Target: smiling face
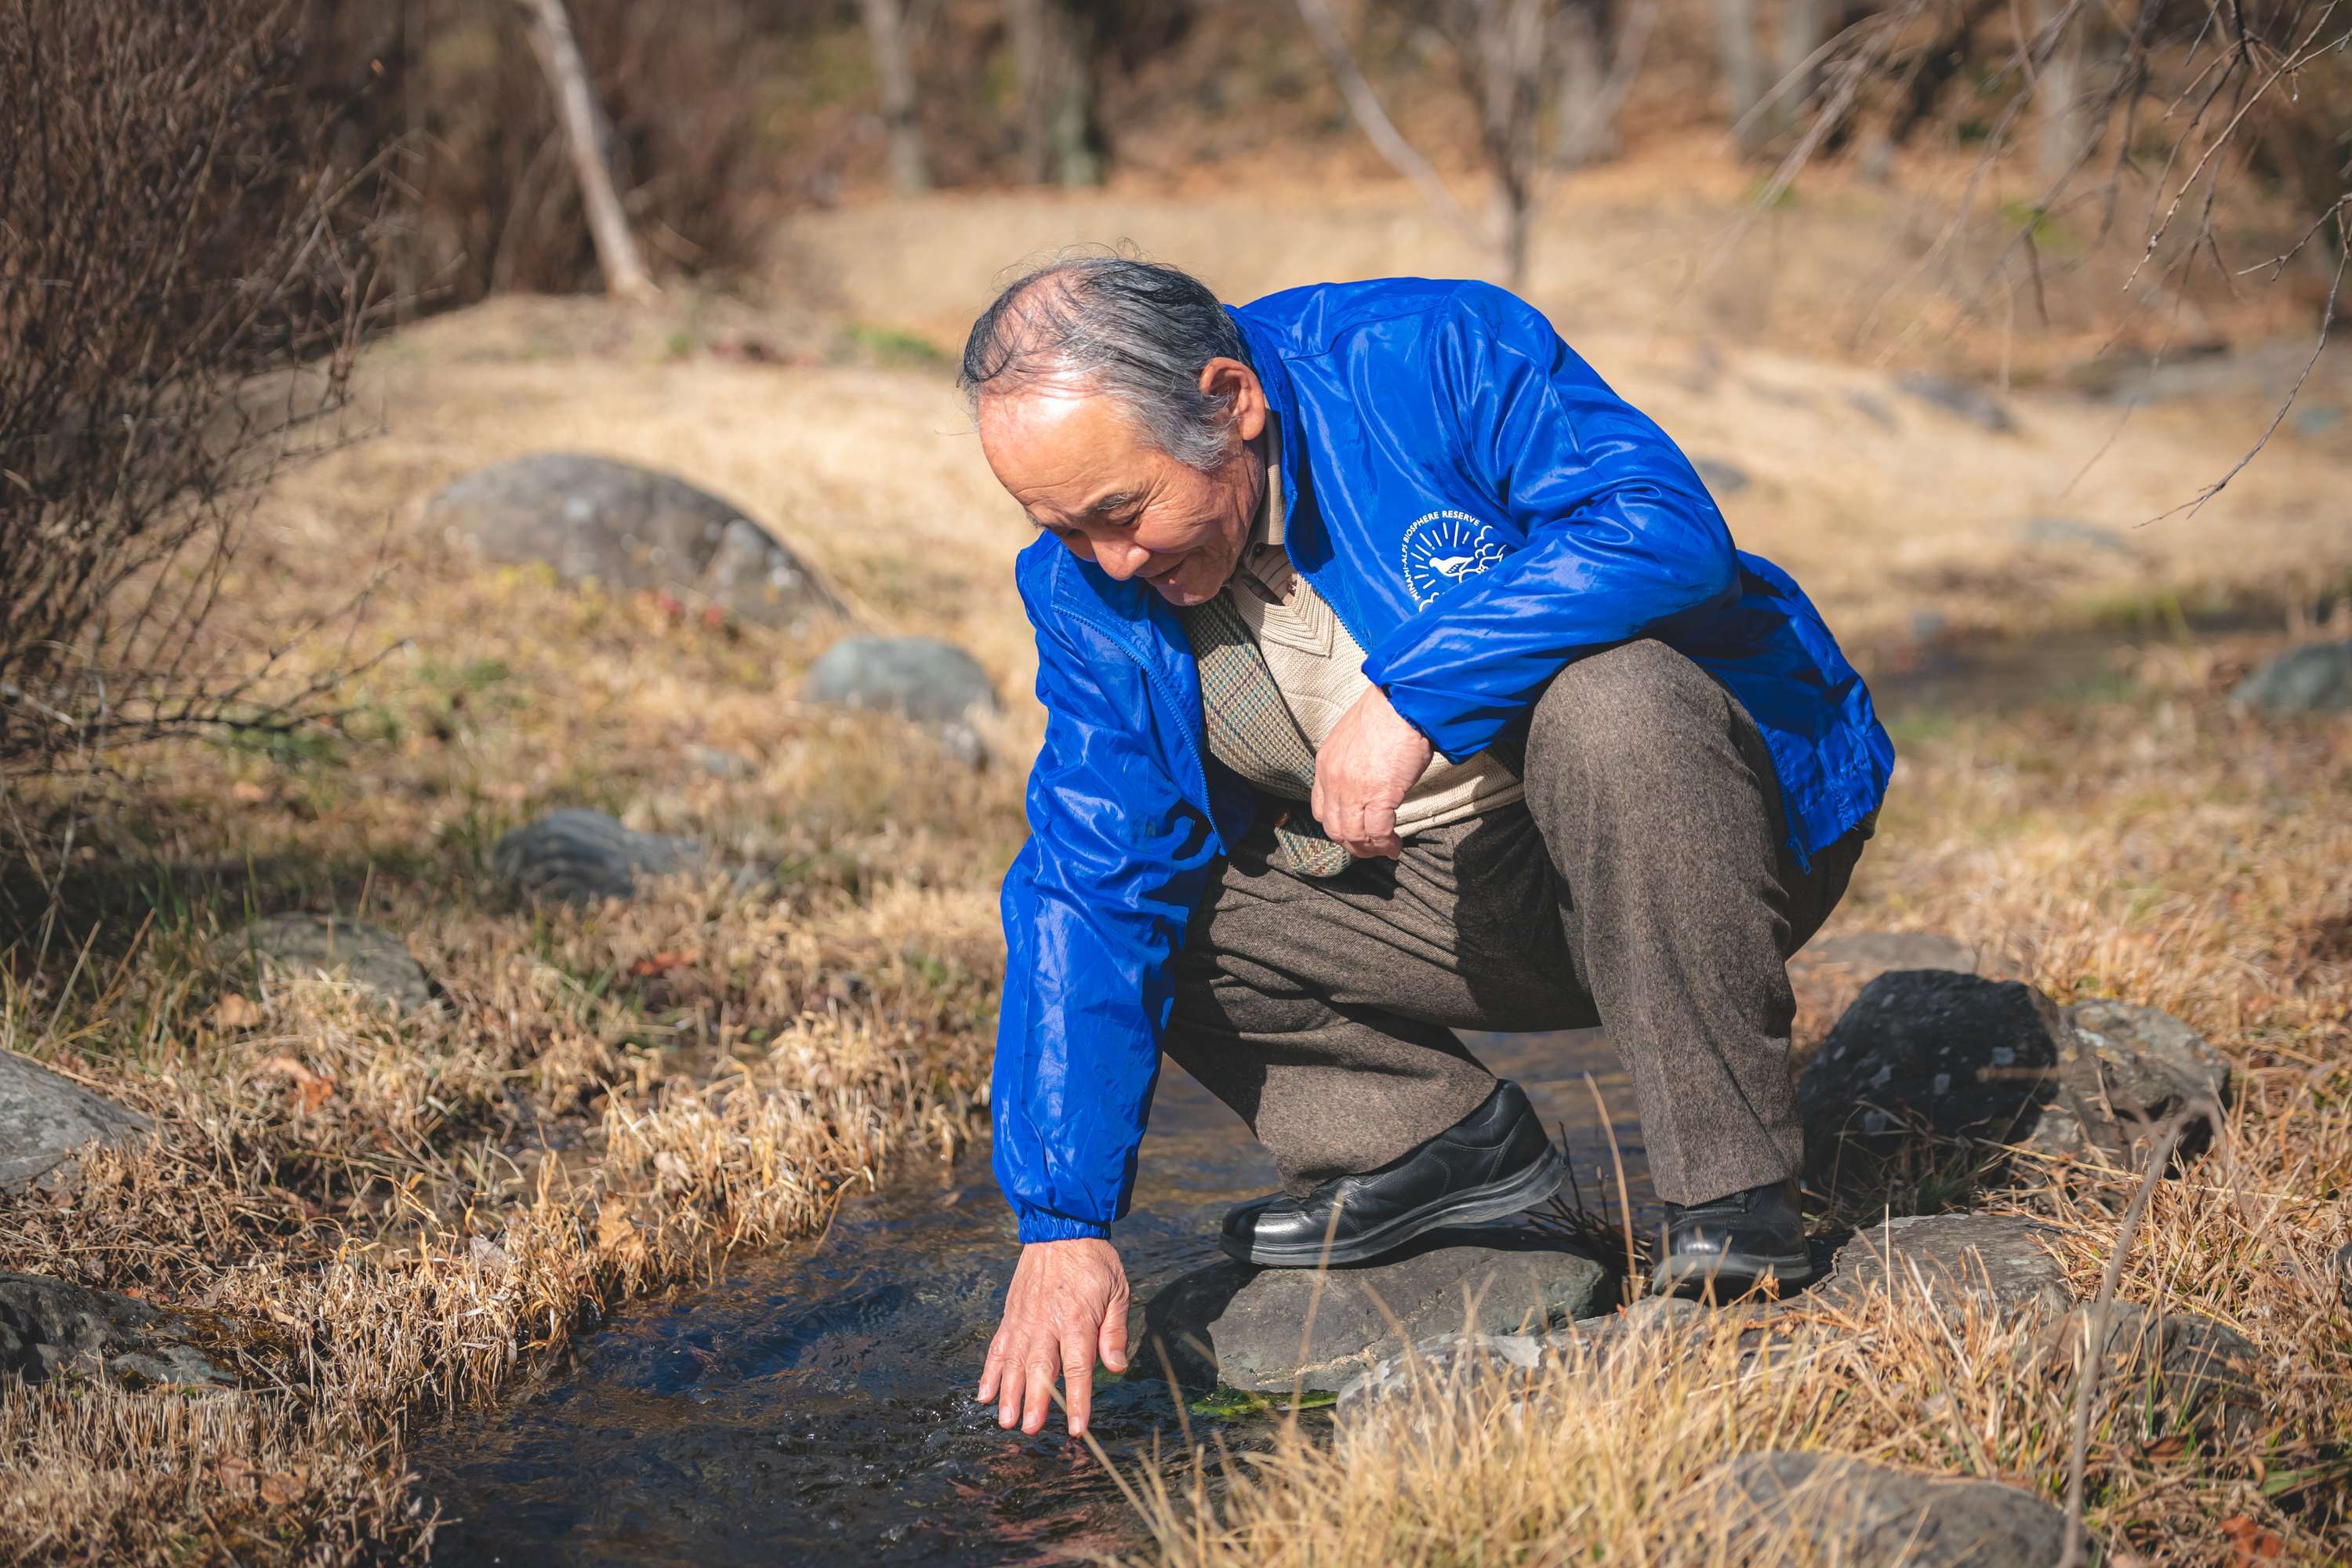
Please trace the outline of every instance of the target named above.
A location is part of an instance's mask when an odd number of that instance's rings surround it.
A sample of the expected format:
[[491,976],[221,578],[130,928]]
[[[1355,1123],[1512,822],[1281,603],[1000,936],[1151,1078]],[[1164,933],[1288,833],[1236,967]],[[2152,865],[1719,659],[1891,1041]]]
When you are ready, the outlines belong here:
[[977,416],[983,453],[997,479],[1036,524],[1118,581],[1139,576],[1173,605],[1197,605],[1221,591],[1238,563],[1264,494],[1266,472],[1256,444],[1267,423],[1263,388],[1246,364],[1218,358],[1202,370],[1202,392],[1228,397],[1235,440],[1229,457],[1213,471],[1202,472],[1154,448],[1129,411],[1114,399],[1049,383],[982,398]]

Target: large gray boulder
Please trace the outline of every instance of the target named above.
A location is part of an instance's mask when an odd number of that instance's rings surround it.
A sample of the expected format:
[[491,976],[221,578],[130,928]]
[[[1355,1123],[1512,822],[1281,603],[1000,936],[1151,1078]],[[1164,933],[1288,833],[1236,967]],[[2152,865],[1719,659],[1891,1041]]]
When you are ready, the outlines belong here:
[[689,838],[635,832],[604,811],[566,807],[506,835],[492,850],[493,868],[509,890],[519,897],[583,905],[633,896],[639,875],[660,876],[691,869],[705,861],[703,847]]
[[2043,1244],[2047,1228],[2021,1216],[1961,1215],[1897,1217],[1857,1235],[1839,1248],[1828,1277],[1795,1302],[1800,1311],[1810,1304],[1851,1308],[1883,1293],[1900,1304],[1914,1301],[1922,1290],[1930,1303],[1958,1307],[1967,1303],[1995,1316],[2056,1319],[2072,1309],[2074,1300],[2063,1268]]
[[221,1385],[233,1380],[186,1342],[184,1327],[175,1317],[127,1296],[82,1288],[39,1276],[0,1271],[0,1371],[36,1384],[63,1373],[104,1374],[136,1384]]
[[2257,668],[2232,690],[2231,700],[2238,706],[2281,713],[2335,712],[2352,711],[2352,640],[2308,646],[2287,650]]
[[1937,1142],[2027,1146],[2048,1154],[2100,1158],[2126,1164],[2167,1118],[2227,1094],[2227,1067],[2191,1032],[2165,1016],[2119,1004],[2084,1004],[2074,1018],[2032,985],[1937,971],[1896,971],[1874,980],[1837,1024],[1797,1084],[1815,1178],[1847,1184],[1874,1181],[1885,1165],[1911,1155],[1922,1136]]
[[264,981],[326,978],[346,984],[403,1014],[428,1009],[436,1002],[431,982],[400,938],[383,928],[331,914],[290,911],[250,921],[227,939],[231,954],[257,965]]
[[2055,1564],[2063,1554],[2066,1516],[2049,1501],[2022,1489],[1980,1479],[1918,1475],[1841,1456],[1805,1452],[1764,1452],[1739,1456],[1700,1488],[1701,1531],[1721,1531],[1726,1562],[1785,1561],[1912,1568],[2003,1568]]
[[593,581],[614,590],[661,590],[756,624],[792,629],[842,612],[838,597],[791,549],[733,505],[673,475],[603,457],[544,452],[478,470],[452,482],[426,503],[426,521],[489,560],[512,563],[547,563],[564,583]]
[[1165,1351],[1181,1382],[1196,1387],[1213,1383],[1253,1392],[1338,1391],[1381,1361],[1425,1339],[1462,1331],[1500,1340],[1560,1326],[1607,1310],[1618,1298],[1618,1278],[1606,1264],[1531,1228],[1500,1226],[1433,1232],[1402,1255],[1372,1265],[1327,1269],[1262,1269],[1226,1261],[1183,1277],[1160,1291],[1141,1310],[1139,1331],[1130,1335],[1141,1367],[1158,1365],[1153,1342]]
[[0,1050],[0,1192],[16,1188],[43,1178],[58,1179],[75,1152],[93,1142],[112,1144],[152,1128],[146,1118],[100,1097],[57,1073],[12,1052]]

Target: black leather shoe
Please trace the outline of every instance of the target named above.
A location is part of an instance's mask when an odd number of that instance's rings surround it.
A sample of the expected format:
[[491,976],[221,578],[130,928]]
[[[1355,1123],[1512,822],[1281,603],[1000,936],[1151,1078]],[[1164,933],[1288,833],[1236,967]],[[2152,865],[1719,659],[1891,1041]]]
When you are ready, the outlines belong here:
[[1654,1270],[1654,1285],[1659,1293],[1712,1297],[1717,1303],[1727,1303],[1762,1286],[1772,1294],[1810,1282],[1815,1272],[1806,1243],[1795,1181],[1748,1189],[1687,1207],[1668,1204],[1664,1246]]
[[1303,1200],[1274,1195],[1234,1208],[1225,1218],[1220,1247],[1238,1261],[1267,1268],[1361,1263],[1383,1256],[1434,1228],[1496,1220],[1551,1197],[1564,1178],[1565,1167],[1521,1089],[1502,1080],[1481,1105],[1455,1126],[1373,1171],[1341,1176],[1321,1184]]

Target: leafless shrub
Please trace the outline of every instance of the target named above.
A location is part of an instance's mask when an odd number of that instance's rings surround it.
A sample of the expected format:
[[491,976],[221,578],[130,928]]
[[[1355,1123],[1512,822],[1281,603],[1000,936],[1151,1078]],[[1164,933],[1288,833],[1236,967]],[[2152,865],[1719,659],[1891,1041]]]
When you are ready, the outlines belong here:
[[321,680],[280,679],[294,626],[256,649],[206,624],[256,484],[333,431],[354,343],[381,305],[371,248],[383,163],[324,154],[325,110],[298,89],[299,29],[283,0],[90,6],[75,0],[13,0],[0,35],[0,776],[87,763],[98,747],[213,726],[287,730],[316,713],[328,690]]

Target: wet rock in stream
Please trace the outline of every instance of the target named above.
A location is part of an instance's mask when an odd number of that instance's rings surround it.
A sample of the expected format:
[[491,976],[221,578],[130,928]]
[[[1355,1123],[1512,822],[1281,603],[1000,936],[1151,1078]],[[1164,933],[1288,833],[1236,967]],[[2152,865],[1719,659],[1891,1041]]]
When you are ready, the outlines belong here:
[[1149,1368],[1157,1343],[1187,1385],[1215,1384],[1257,1393],[1337,1392],[1380,1360],[1433,1332],[1465,1330],[1480,1336],[1508,1336],[1549,1329],[1606,1310],[1618,1299],[1619,1277],[1608,1265],[1569,1244],[1525,1227],[1497,1227],[1433,1232],[1399,1256],[1370,1264],[1324,1270],[1260,1268],[1227,1261],[1189,1274],[1150,1300],[1131,1337]]

